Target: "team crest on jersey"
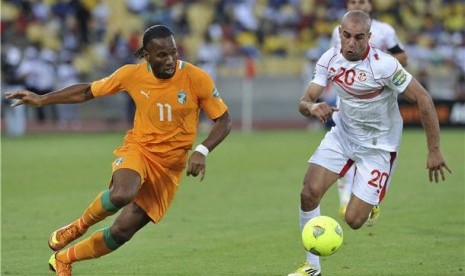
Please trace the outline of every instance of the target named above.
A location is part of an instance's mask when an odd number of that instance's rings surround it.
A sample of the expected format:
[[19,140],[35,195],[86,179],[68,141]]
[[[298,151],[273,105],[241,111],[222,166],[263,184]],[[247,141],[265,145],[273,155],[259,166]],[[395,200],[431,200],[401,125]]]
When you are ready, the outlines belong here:
[[187,99],[187,95],[186,91],[181,90],[181,91],[178,92],[177,96],[178,102],[182,104],[186,103]]
[[400,69],[402,70],[397,71],[394,75],[392,79],[394,84],[394,85],[399,86],[405,83],[406,79],[407,79],[407,75],[404,70]]
[[115,165],[117,166],[121,165],[123,161],[123,157],[120,157],[115,160]]
[[213,91],[213,97],[218,98],[220,97],[220,94],[217,88],[215,87]]
[[362,72],[359,72],[358,76],[357,77],[360,82],[364,82],[367,78],[366,73]]

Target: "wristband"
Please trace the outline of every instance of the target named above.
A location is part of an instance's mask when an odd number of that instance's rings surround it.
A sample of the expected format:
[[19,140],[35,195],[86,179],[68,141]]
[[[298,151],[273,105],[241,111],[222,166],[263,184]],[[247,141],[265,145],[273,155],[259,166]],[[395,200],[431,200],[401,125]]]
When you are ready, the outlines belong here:
[[200,144],[195,148],[195,152],[196,151],[202,154],[206,157],[209,153],[209,149],[202,144]]

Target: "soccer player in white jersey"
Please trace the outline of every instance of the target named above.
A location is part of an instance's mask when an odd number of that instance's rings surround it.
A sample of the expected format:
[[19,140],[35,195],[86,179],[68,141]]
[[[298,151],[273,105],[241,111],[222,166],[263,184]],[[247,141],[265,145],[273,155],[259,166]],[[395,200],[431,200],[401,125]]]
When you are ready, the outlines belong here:
[[[388,53],[397,58],[397,59],[403,66],[407,66],[407,56],[403,48],[396,35],[394,28],[388,24],[374,19],[372,19],[370,31],[371,35],[369,42],[370,45],[377,48],[382,51]],[[355,172],[355,168],[352,166],[343,178],[338,179],[337,183],[339,199],[339,212],[343,217],[351,195],[353,180]],[[372,5],[371,0],[346,0],[346,6],[348,11],[357,10],[361,10],[369,14],[372,12]],[[339,34],[339,28],[336,26],[332,33],[331,44],[333,46],[339,45],[341,41]],[[379,207],[377,210],[376,219],[379,214]],[[371,222],[366,224],[370,226]]]
[[[356,10],[345,13],[339,30],[341,45],[333,47],[324,53],[317,63],[314,77],[306,89],[299,103],[299,111],[306,117],[313,116],[323,123],[333,115],[336,125],[326,135],[308,162],[309,166],[304,177],[301,193],[300,229],[312,218],[320,215],[320,201],[330,186],[352,166],[357,166],[351,197],[345,215],[345,220],[352,229],[358,229],[368,220],[374,206],[380,203],[385,195],[397,161],[397,153],[401,138],[403,125],[396,97],[401,93],[417,105],[425,131],[428,151],[427,166],[430,181],[445,180],[445,170],[450,171],[441,152],[439,140],[439,125],[433,102],[429,94],[414,77],[405,70],[397,59],[369,45],[371,19],[368,14],[362,11]],[[308,252],[306,261],[295,273],[288,274],[293,276],[312,275],[321,275],[319,257]],[[334,86],[340,98],[339,107],[330,106],[326,103],[316,101],[329,83]]]

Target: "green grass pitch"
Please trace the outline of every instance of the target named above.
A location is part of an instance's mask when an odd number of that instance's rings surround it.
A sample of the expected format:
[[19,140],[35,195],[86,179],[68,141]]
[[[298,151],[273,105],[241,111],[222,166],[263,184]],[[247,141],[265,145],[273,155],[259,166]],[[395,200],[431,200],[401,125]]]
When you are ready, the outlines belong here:
[[[323,137],[324,132],[290,131],[267,131],[245,134],[235,131],[208,157],[206,177],[202,183],[196,178],[185,177],[175,200],[162,222],[157,225],[150,224],[139,232],[132,240],[113,253],[99,259],[75,263],[72,269],[75,275],[273,275],[287,275],[305,259],[298,226],[299,193],[308,159]],[[443,130],[441,143],[448,163],[453,171],[445,183],[429,183],[427,177],[425,136],[422,130],[405,130],[397,168],[389,191],[381,207],[381,217],[374,227],[352,231],[337,215],[337,190],[332,186],[322,203],[322,214],[332,216],[340,222],[344,230],[344,243],[335,255],[322,259],[323,275],[465,275],[465,196],[464,192],[465,180],[465,131],[461,130]],[[47,261],[52,252],[47,245],[48,233],[76,219],[99,192],[107,187],[111,171],[112,150],[122,142],[123,133],[100,134],[39,134],[15,139],[2,137],[1,244],[1,275],[53,275],[47,269]],[[112,217],[91,228],[90,232],[109,226],[114,218]]]

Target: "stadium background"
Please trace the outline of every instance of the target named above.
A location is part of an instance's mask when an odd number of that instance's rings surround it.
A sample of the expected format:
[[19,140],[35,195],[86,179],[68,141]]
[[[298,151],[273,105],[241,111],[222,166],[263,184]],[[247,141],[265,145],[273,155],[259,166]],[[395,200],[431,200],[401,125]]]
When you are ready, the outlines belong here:
[[[182,59],[200,65],[214,77],[223,97],[230,107],[235,126],[244,125],[245,116],[252,114],[253,128],[302,128],[319,126],[301,117],[296,110],[296,105],[306,81],[310,78],[315,59],[328,48],[331,32],[345,11],[344,0],[275,0],[211,1],[101,0],[64,1],[52,0],[34,1],[2,0],[1,14],[2,62],[2,91],[20,87],[27,80],[6,77],[25,60],[37,59],[40,68],[40,61],[57,67],[62,63],[70,63],[76,70],[76,81],[90,81],[106,76],[123,64],[135,62],[131,54],[139,47],[143,30],[153,24],[165,24],[174,31]],[[460,114],[464,114],[465,84],[465,1],[440,0],[422,1],[374,0],[374,17],[393,25],[409,57],[408,69],[426,86],[435,100],[445,100],[447,107],[460,102]],[[46,107],[44,120],[39,122],[34,110],[27,108],[20,112],[26,112],[29,132],[40,130],[116,130],[129,128],[133,112],[130,100],[124,93],[117,96],[93,101],[78,106]],[[65,83],[56,77],[51,89],[61,88]],[[2,117],[10,110],[5,102]],[[246,88],[253,92],[244,98]]]

